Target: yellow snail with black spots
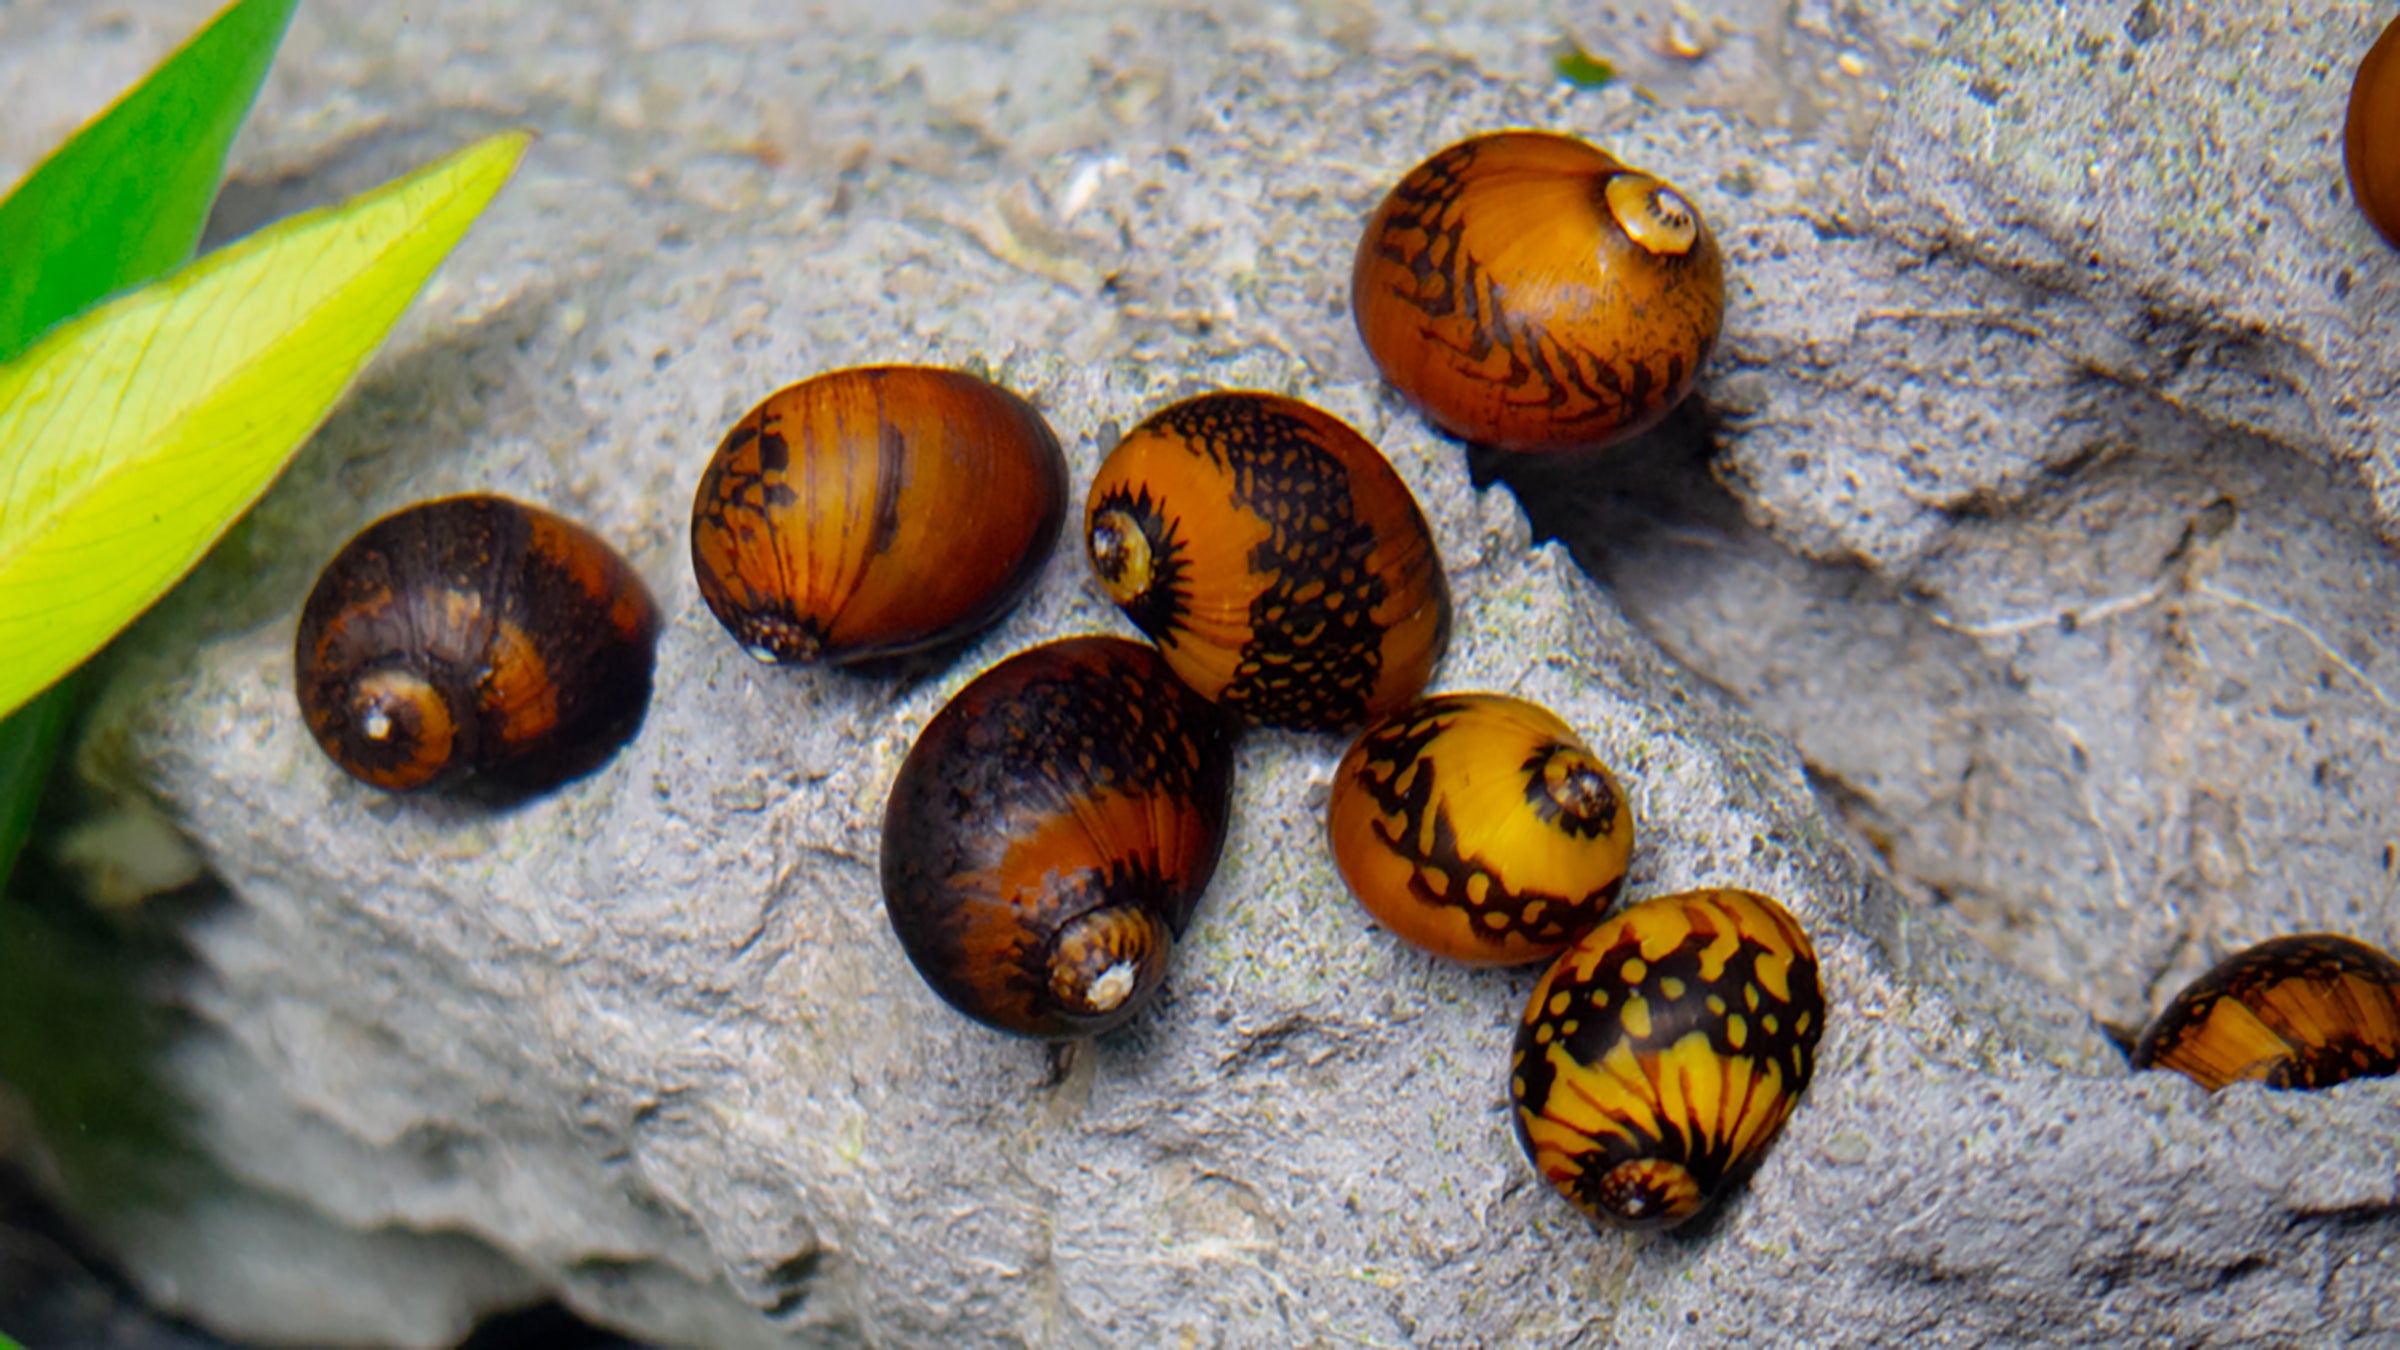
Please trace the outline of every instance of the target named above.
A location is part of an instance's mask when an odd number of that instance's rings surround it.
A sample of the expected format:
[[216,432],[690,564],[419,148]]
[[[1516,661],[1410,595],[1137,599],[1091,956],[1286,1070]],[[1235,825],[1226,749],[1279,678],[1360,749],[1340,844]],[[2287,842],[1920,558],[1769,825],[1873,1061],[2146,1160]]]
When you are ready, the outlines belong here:
[[1516,1036],[1510,1081],[1518,1139],[1540,1175],[1588,1216],[1632,1228],[1672,1227],[1695,1216],[1761,1159],[1809,1084],[1826,1010],[1813,945],[1790,913],[1770,898],[1744,890],[1714,889],[1657,897],[1632,906],[1591,930],[1560,955],[1536,986]]

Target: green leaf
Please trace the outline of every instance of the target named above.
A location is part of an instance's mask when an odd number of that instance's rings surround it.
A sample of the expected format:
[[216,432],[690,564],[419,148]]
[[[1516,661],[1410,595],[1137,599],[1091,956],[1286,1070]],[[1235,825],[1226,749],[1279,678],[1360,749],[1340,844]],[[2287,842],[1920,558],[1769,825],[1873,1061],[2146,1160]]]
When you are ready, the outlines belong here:
[[296,216],[215,253],[170,277],[63,324],[0,371],[0,653],[0,715],[13,710],[98,649],[189,571],[307,441],[426,280],[513,171],[530,138],[518,131],[488,138],[417,173],[334,207]]
[[117,290],[149,280],[185,262],[197,243],[218,189],[227,151],[262,83],[298,0],[238,0],[106,112],[89,123],[19,184],[0,207],[0,256],[13,262],[0,270],[0,362],[18,354],[48,328]]
[[71,688],[63,682],[0,722],[0,894],[4,894],[17,857],[30,833],[33,817],[66,726],[73,699]]

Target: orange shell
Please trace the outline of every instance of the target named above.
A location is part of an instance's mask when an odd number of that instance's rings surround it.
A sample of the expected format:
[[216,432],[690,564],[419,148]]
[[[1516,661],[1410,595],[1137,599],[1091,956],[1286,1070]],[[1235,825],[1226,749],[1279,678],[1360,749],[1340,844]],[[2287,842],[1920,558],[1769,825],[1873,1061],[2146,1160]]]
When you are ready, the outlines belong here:
[[903,655],[969,636],[1000,617],[1035,580],[1063,525],[1067,488],[1064,459],[1052,430],[1031,406],[1005,390],[961,372],[919,366],[838,370],[778,391],[738,422],[715,452],[695,494],[691,531],[692,558],[703,599],[738,642],[763,661],[844,663]]
[[1304,730],[1342,731],[1409,702],[1422,689],[1447,642],[1450,614],[1447,585],[1429,528],[1412,495],[1379,451],[1345,423],[1309,405],[1273,393],[1231,392],[1205,395],[1163,409],[1126,434],[1097,471],[1087,506],[1087,551],[1105,590],[1158,645],[1177,675],[1195,691],[1254,723]]
[[2237,1081],[2256,1080],[2274,1088],[2322,1089],[2355,1077],[2388,1076],[2400,1070],[2400,962],[2351,938],[2329,934],[2310,934],[2269,940],[2234,954],[2180,992],[2143,1034],[2131,1060],[2136,1069],[2157,1068],[2182,1072],[2213,1092]]
[[1524,700],[1493,694],[1451,694],[1427,698],[1370,726],[1346,754],[1334,777],[1328,810],[1329,837],[1339,870],[1364,907],[1401,938],[1438,955],[1480,964],[1517,964],[1551,957],[1602,918],[1621,889],[1633,841],[1633,817],[1614,778],[1554,713]]
[[2387,241],[2400,248],[2400,17],[2391,22],[2360,63],[2351,92],[2345,127],[2345,164],[2355,198],[2368,219]]
[[1513,130],[1475,137],[1440,152],[1406,176],[1370,219],[1356,257],[1351,296],[1361,340],[1383,374],[1421,413],[1455,436],[1510,451],[1544,452],[1596,447],[1629,437],[1656,423],[1688,393],[1719,334],[1723,308],[1723,266],[1718,248],[1695,207],[1674,188],[1573,137]]

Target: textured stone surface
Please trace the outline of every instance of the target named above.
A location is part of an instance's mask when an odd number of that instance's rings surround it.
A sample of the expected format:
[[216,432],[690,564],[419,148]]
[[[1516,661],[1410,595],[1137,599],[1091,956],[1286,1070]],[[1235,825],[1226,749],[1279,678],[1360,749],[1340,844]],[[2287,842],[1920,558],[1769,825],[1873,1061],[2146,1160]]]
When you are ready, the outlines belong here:
[[2400,385],[2400,263],[2349,203],[2337,140],[2349,72],[2393,7],[1994,6],[1958,23],[1901,86],[1846,222],[1867,235],[1829,240],[1856,269],[1789,289],[1717,382],[1727,497],[1681,463],[1642,469],[1631,483],[1569,483],[1546,519],[1609,576],[1637,623],[1797,742],[1837,806],[1930,902],[1953,908],[1998,951],[2115,1026],[2129,1029],[2221,954],[2266,936],[2320,926],[2393,942],[2393,604],[2392,518],[2375,504],[2393,454],[2377,410]]
[[[352,190],[488,127],[531,122],[545,137],[343,410],[246,527],[127,644],[81,762],[94,781],[165,805],[233,892],[187,931],[202,971],[176,992],[197,1023],[169,1064],[231,1189],[112,1231],[152,1294],[222,1320],[192,1289],[267,1250],[291,1289],[244,1304],[252,1334],[430,1345],[494,1302],[548,1290],[592,1320],[683,1345],[2081,1343],[2400,1336],[2394,1084],[2291,1097],[2129,1075],[2089,1014],[2123,1018],[2155,978],[2254,923],[2374,919],[2378,907],[2169,867],[2219,793],[2154,808],[2142,785],[2231,748],[2279,845],[2240,856],[2359,882],[2351,840],[2379,829],[2391,771],[2347,739],[2354,807],[2315,784],[2316,741],[2355,737],[2383,711],[2379,608],[2386,566],[2359,496],[2180,388],[2120,388],[2054,335],[2135,264],[2037,289],[1994,256],[1925,250],[1887,175],[1853,197],[1885,86],[1929,126],[1940,101],[1903,74],[1945,13],[1726,4],[1703,62],[1627,61],[1642,84],[1575,92],[1545,77],[1550,25],[1533,7],[1451,18],[1335,3],[1119,18],[1063,6],[789,17],[778,5],[304,10],[241,156],[221,231]],[[835,364],[902,358],[982,367],[1047,411],[1083,484],[1117,429],[1179,394],[1248,384],[1317,400],[1383,445],[1432,517],[1462,615],[1443,686],[1511,689],[1552,705],[1622,771],[1642,822],[1630,893],[1741,883],[1785,896],[1818,937],[1832,1010],[1817,1086],[1744,1195],[1698,1233],[1646,1241],[1590,1232],[1523,1165],[1503,1109],[1506,1044],[1533,973],[1461,971],[1413,954],[1357,916],[1317,840],[1333,741],[1261,733],[1243,746],[1233,844],[1160,1002],[1119,1035],[1067,1052],[1001,1038],[957,1019],[914,979],[884,924],[873,878],[882,793],[917,727],[978,668],[1045,635],[1121,627],[1070,552],[1020,612],[936,673],[903,681],[757,668],[699,605],[683,553],[690,488],[721,429],[769,388]],[[1735,281],[1723,358],[1703,389],[1736,502],[1709,499],[1697,474],[1589,465],[1536,502],[1619,587],[1594,586],[1379,387],[1347,328],[1353,232],[1389,179],[1460,132],[1508,123],[1579,129],[1684,185],[1717,225]],[[289,623],[317,565],[364,521],[409,499],[493,487],[566,509],[626,545],[668,611],[657,698],[638,740],[594,777],[504,815],[378,797],[332,771],[291,714]],[[198,7],[159,3],[110,26],[68,4],[0,11],[0,90],[36,87],[84,50],[156,54]],[[368,1322],[353,1292],[364,1251],[430,1298]],[[1984,805],[1948,794],[1974,744],[2009,773]],[[1823,807],[1807,766],[1880,841],[1902,884]],[[1603,13],[1579,38],[1652,42],[1659,25]],[[2148,698],[2092,699],[2172,660],[2177,680]],[[1747,701],[1749,712],[1662,654],[1652,634]]]

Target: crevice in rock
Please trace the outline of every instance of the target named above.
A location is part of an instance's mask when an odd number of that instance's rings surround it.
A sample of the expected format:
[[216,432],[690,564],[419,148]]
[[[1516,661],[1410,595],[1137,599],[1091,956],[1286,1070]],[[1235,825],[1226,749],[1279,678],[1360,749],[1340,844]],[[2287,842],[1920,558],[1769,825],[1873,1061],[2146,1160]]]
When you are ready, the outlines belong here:
[[2076,441],[2022,492],[1954,503],[1945,528],[1903,574],[1803,557],[1751,522],[1710,472],[1711,415],[1700,408],[1640,440],[1575,463],[1478,459],[1479,475],[1508,483],[1541,535],[1560,538],[1661,647],[1798,745],[1828,807],[1920,906],[1950,909],[2006,961],[2061,990],[2119,1037],[2226,949],[2271,935],[2245,920],[2244,894],[2261,885],[2297,891],[2314,922],[2389,945],[2391,869],[2381,862],[2400,815],[2373,792],[2400,724],[2387,615],[2400,600],[2400,571],[2346,469],[2323,466],[2256,436],[2212,426],[2144,394],[2087,390],[2089,423],[2057,429]]

